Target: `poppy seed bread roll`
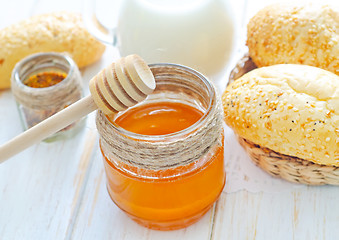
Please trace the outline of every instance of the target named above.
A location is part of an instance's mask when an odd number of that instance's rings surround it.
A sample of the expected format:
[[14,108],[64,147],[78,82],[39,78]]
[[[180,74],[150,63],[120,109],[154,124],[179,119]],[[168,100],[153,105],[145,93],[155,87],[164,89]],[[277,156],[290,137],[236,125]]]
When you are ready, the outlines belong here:
[[319,164],[339,166],[339,77],[331,72],[318,68],[305,65],[287,64],[280,64],[267,67],[257,68],[239,78],[228,86],[223,94],[222,99],[225,115],[225,122],[241,137],[261,146],[282,154],[296,157]]
[[339,11],[338,7],[313,3],[306,4],[276,4],[268,6],[259,11],[256,15],[251,18],[247,26],[247,45],[249,50],[249,54],[255,64],[259,67],[267,66],[277,64],[305,64],[321,68],[332,72],[339,75]]
[[0,89],[10,88],[10,79],[11,73],[16,63],[28,55],[40,52],[64,52],[69,54],[80,68],[93,63],[101,57],[106,47],[93,37],[85,28],[80,14],[68,12],[54,12],[31,17],[23,21],[11,25],[5,28],[0,30]]

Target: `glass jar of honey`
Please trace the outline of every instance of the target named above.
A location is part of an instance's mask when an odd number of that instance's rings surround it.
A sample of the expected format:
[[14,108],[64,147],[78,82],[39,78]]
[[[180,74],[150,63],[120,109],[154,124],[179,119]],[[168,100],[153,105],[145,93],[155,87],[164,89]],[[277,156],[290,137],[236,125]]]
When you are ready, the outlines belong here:
[[[11,89],[16,100],[20,117],[25,130],[35,125],[49,117],[82,98],[83,95],[81,75],[75,62],[69,57],[63,54],[50,52],[51,53],[39,53],[31,55],[18,62],[13,70],[11,80]],[[70,125],[49,137],[43,140],[49,142],[73,136],[83,125],[81,120]]]
[[97,128],[100,135],[100,146],[104,159],[104,164],[107,180],[107,188],[112,201],[135,221],[149,228],[161,230],[171,230],[186,227],[200,219],[213,205],[221,193],[225,183],[223,128],[222,124],[223,118],[220,100],[212,83],[207,80],[204,76],[192,69],[174,64],[154,64],[150,66],[156,81],[156,89],[146,100],[122,112],[108,116],[99,111],[96,118]]

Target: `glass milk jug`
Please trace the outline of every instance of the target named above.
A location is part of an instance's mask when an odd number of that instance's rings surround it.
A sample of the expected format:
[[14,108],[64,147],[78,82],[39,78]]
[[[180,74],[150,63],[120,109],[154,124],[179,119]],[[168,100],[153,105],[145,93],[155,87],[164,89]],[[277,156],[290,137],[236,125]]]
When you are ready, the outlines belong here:
[[[98,38],[104,42],[108,43],[117,47],[121,55],[138,54],[149,63],[155,63],[164,62],[182,64],[193,68],[212,78],[222,71],[225,67],[232,51],[234,26],[233,22],[232,11],[227,0],[126,0],[122,1],[117,23],[115,29],[108,29],[100,23],[94,12],[95,6],[94,2],[88,0],[85,8],[84,17],[84,21],[89,31]],[[105,7],[110,8],[110,1],[105,1]]]

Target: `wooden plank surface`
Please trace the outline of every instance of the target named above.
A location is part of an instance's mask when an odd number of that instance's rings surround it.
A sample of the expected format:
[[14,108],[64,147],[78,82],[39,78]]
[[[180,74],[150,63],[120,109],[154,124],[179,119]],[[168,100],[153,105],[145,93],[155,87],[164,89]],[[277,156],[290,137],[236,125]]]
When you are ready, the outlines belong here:
[[216,214],[214,231],[212,235],[212,239],[275,239],[279,240],[292,239],[337,239],[339,232],[338,228],[339,220],[337,204],[339,198],[338,187],[322,186],[320,187],[306,187],[299,190],[279,192],[275,193],[251,193],[244,191],[228,194],[223,194],[216,206]]

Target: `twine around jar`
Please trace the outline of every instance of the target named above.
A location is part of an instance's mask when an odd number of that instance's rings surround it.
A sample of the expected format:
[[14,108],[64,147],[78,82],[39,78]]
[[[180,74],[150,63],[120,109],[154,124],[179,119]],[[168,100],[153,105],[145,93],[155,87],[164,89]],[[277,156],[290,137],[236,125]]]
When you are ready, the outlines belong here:
[[[133,166],[145,169],[160,170],[176,167],[189,164],[203,157],[212,149],[218,145],[222,145],[223,113],[220,99],[217,95],[215,88],[212,83],[208,83],[213,92],[205,113],[198,122],[183,130],[172,134],[154,136],[142,135],[129,132],[111,123],[101,111],[98,111],[96,119],[97,129],[100,135],[100,145],[108,160],[114,159]],[[170,68],[163,67],[164,75],[168,76],[166,72],[170,71],[180,78],[182,76],[194,79],[193,71],[185,73],[184,69]],[[152,69],[155,74],[155,79],[157,80],[156,70]],[[197,82],[197,85],[202,84]]]

